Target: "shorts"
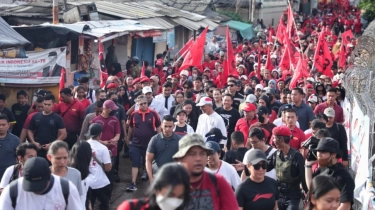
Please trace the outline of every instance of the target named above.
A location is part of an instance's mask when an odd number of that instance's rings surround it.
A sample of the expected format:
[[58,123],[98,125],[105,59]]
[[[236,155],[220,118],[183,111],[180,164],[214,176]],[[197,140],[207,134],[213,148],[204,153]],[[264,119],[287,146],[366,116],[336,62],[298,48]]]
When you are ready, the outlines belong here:
[[132,167],[140,167],[144,165],[146,152],[147,149],[146,148],[136,147],[138,146],[129,145],[129,156],[132,162]]

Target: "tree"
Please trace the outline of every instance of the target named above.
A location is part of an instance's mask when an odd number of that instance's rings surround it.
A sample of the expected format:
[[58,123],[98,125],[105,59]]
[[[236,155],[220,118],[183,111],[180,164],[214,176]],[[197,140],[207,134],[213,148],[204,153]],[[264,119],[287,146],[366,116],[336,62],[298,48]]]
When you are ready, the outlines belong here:
[[359,8],[363,10],[365,10],[364,17],[368,22],[370,22],[375,19],[375,0],[362,0],[359,5]]

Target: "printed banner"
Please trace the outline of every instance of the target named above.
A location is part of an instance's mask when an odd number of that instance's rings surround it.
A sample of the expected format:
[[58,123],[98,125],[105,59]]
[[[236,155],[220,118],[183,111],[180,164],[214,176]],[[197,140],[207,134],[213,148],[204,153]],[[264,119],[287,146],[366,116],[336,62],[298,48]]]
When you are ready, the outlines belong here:
[[60,80],[61,72],[63,68],[66,69],[66,47],[59,48],[48,49],[38,52],[32,51],[26,53],[27,58],[0,58],[0,83],[28,84],[58,84]]

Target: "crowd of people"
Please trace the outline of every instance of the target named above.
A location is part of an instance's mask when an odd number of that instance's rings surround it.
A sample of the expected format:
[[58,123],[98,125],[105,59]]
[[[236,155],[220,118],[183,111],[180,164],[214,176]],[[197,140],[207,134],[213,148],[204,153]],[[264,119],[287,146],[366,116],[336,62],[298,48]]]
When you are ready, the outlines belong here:
[[[350,210],[354,200],[354,181],[348,171],[348,138],[345,131],[343,105],[345,90],[342,83],[346,62],[343,67],[339,49],[344,47],[347,59],[356,42],[355,38],[343,42],[341,35],[349,30],[359,37],[361,28],[358,9],[349,5],[321,4],[313,15],[295,15],[295,31],[292,42],[301,54],[308,58],[308,76],[304,76],[294,83],[296,76],[294,69],[283,70],[280,65],[286,48],[275,36],[280,28],[275,29],[271,26],[261,31],[255,39],[233,41],[231,51],[219,44],[214,37],[207,45],[212,52],[205,54],[203,65],[180,70],[183,58],[178,59],[170,66],[164,64],[165,53],[157,55],[156,64],[142,71],[137,57],[132,58],[127,65],[127,74],[123,77],[117,73],[109,76],[104,87],[96,90],[89,88],[87,76],[80,78],[78,87],[60,89],[59,101],[47,90],[39,90],[35,101],[29,106],[29,95],[22,90],[17,93],[17,102],[9,109],[5,107],[7,97],[0,93],[0,193],[0,209],[93,209],[97,200],[99,210],[109,209],[113,186],[120,181],[119,170],[119,156],[131,159],[131,181],[126,191],[136,191],[139,180],[148,180],[150,185],[146,198],[124,201],[117,209],[121,210],[152,209],[170,210],[179,209],[201,210],[205,209],[226,210],[241,209],[272,210],[296,210],[305,207],[310,210]],[[314,70],[315,56],[318,46],[318,36],[325,35],[333,62],[328,73]],[[105,62],[110,73],[118,65],[113,45],[108,50],[112,52]],[[236,74],[227,75],[224,82],[223,77],[227,67],[225,63],[231,55],[235,60]]]

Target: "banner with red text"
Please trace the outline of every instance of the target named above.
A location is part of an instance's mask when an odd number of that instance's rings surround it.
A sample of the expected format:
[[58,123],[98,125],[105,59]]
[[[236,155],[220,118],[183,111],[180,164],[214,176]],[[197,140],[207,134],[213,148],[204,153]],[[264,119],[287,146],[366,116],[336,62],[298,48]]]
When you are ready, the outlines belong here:
[[27,58],[4,58],[0,57],[0,83],[28,84],[49,84],[53,83],[58,84],[60,81],[61,72],[66,68],[66,47],[59,48],[55,48],[43,50],[38,52],[34,51],[26,52]]

